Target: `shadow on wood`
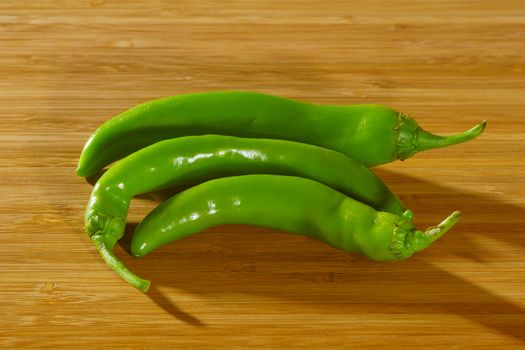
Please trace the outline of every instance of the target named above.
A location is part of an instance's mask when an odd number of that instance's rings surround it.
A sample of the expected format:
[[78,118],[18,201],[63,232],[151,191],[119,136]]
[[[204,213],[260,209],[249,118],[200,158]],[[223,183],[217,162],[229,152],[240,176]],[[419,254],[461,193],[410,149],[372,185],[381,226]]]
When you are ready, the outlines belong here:
[[[464,241],[469,232],[482,235],[514,245],[524,246],[525,238],[515,232],[516,225],[511,223],[502,231],[500,222],[490,221],[492,212],[505,213],[511,217],[525,217],[525,212],[521,208],[486,197],[481,194],[466,193],[396,173],[379,170],[378,174],[385,179],[392,179],[421,188],[433,194],[432,198],[422,196],[411,200],[416,217],[418,212],[447,212],[458,209],[482,219],[478,222],[463,222],[432,247],[408,260],[397,263],[377,263],[357,256],[344,253],[312,239],[273,231],[262,228],[232,225],[216,227],[161,248],[141,260],[126,256],[121,259],[136,273],[152,281],[152,285],[167,286],[197,294],[247,294],[300,303],[302,307],[324,313],[357,314],[361,313],[402,314],[416,313],[427,314],[455,314],[525,342],[525,309],[450,272],[432,265],[433,258],[438,261],[451,254],[460,258],[466,258],[481,264],[490,260],[490,247]],[[203,325],[202,321],[178,309],[155,288],[150,294],[153,301],[173,316],[190,324]],[[126,250],[136,224],[129,224],[121,244]],[[170,190],[157,193],[153,198],[160,201],[173,194]],[[459,203],[467,208],[454,208]]]

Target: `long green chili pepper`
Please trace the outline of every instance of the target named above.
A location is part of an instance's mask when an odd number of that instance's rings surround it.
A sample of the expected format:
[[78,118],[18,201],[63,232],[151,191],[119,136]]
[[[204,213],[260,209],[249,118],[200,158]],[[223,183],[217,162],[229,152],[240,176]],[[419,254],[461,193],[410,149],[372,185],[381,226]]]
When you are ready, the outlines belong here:
[[219,177],[248,174],[276,174],[300,176],[321,182],[345,194],[353,197],[378,209],[411,218],[411,211],[407,211],[401,202],[378,177],[360,163],[338,152],[316,146],[289,141],[264,139],[250,139],[216,135],[183,137],[162,141],[140,150],[121,160],[104,173],[95,185],[85,213],[85,230],[95,243],[106,262],[126,280],[139,289],[146,289],[146,282],[129,271],[112,253],[114,244],[122,237],[131,199],[136,195],[177,185],[196,184]]
[[463,133],[444,137],[431,134],[421,129],[411,117],[381,105],[361,105],[343,106],[314,104],[261,93],[232,91],[186,94],[146,102],[128,110],[107,121],[96,130],[85,145],[78,164],[77,174],[81,176],[93,175],[110,163],[151,144],[166,139],[190,135],[217,134],[243,137],[283,139],[312,144],[335,150],[348,155],[367,166],[379,165],[399,159],[403,160],[420,151],[442,147],[467,141],[481,134],[485,126],[484,122]]
[[340,193],[327,186],[313,180],[292,176],[270,175],[245,175],[215,179],[183,191],[164,202],[147,215],[137,228],[132,239],[131,248],[133,256],[142,257],[159,247],[173,241],[217,225],[226,224],[246,224],[266,227],[312,237],[344,251],[362,254],[371,259],[384,261],[405,259],[427,247],[448,231],[459,220],[460,212],[455,212],[437,226],[430,227],[425,231],[420,231],[414,228],[409,220],[401,216],[385,212],[379,212],[372,208]]

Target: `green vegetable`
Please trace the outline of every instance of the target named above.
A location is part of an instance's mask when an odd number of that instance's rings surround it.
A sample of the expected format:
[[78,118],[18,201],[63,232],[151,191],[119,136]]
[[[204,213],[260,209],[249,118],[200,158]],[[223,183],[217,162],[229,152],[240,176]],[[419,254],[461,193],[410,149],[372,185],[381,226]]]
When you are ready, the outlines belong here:
[[110,163],[149,145],[165,139],[191,135],[214,134],[256,138],[286,139],[316,145],[335,150],[348,155],[367,166],[372,166],[405,159],[420,151],[451,145],[469,140],[481,134],[485,126],[484,122],[461,134],[445,137],[433,135],[421,129],[412,118],[387,107],[378,105],[364,105],[342,106],[313,104],[265,94],[233,91],[187,94],[146,102],[116,116],[98,128],[85,145],[78,164],[77,173],[81,176],[93,175]]
[[[140,150],[121,160],[104,173],[95,185],[85,213],[85,229],[98,248],[105,261],[126,280],[139,289],[147,289],[148,283],[129,271],[113,254],[113,246],[123,235],[130,202],[135,195],[179,185],[196,184],[219,177],[248,174],[272,174],[293,175],[313,179],[366,203],[378,209],[411,218],[411,214],[381,180],[368,169],[356,161],[338,152],[316,146],[283,140],[251,139],[215,135],[183,137],[162,141]],[[316,202],[316,197],[308,200]]]
[[312,237],[344,251],[362,254],[374,260],[402,260],[427,247],[444,234],[459,220],[460,213],[456,211],[440,224],[423,231],[416,230],[408,220],[401,216],[385,212],[379,212],[372,208],[338,192],[327,186],[312,180],[293,176],[267,175],[246,175],[216,179],[193,187],[174,196],[160,205],[147,215],[137,228],[132,239],[131,248],[133,256],[142,257],[161,246],[211,227],[223,224],[246,224],[266,227]]

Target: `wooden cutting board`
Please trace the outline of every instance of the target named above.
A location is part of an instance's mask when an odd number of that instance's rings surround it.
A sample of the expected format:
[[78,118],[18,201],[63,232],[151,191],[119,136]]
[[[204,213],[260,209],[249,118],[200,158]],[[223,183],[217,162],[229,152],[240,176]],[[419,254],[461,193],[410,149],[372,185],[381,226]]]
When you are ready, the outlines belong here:
[[[52,349],[251,349],[525,349],[525,190],[524,185],[525,79],[525,3],[521,1],[176,1],[3,1],[0,7],[0,347]],[[382,103],[414,116],[425,129],[444,134],[462,131],[487,118],[487,132],[471,143],[419,154],[410,160],[388,164],[374,169],[415,213],[418,227],[435,224],[456,208],[465,214],[455,229],[431,248],[402,263],[376,263],[344,253],[307,238],[246,226],[221,227],[184,239],[137,261],[125,252],[126,239],[116,252],[134,271],[154,282],[148,295],[133,289],[108,269],[83,231],[83,210],[93,186],[73,172],[84,142],[99,124],[131,106],[153,98],[182,93],[227,89],[260,91],[314,102],[335,104]],[[143,216],[160,202],[160,197],[146,196],[132,203],[127,237]]]

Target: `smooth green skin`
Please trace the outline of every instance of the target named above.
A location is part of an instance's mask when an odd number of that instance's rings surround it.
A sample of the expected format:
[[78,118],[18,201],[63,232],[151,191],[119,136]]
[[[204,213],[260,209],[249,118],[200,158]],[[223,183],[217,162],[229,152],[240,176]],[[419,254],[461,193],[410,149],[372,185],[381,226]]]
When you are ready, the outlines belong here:
[[145,217],[136,229],[130,246],[133,256],[142,257],[159,247],[214,226],[225,224],[246,224],[265,227],[315,238],[343,251],[361,254],[373,260],[385,261],[406,259],[416,252],[426,248],[452,227],[459,220],[460,212],[455,212],[439,225],[429,228],[424,232],[416,230],[408,220],[401,216],[385,212],[379,212],[372,208],[340,193],[327,186],[313,180],[292,176],[268,175],[245,175],[216,179],[193,187],[174,196],[161,204]]
[[77,169],[78,176],[92,176],[107,165],[153,143],[166,139],[192,135],[217,134],[244,137],[282,139],[311,144],[335,150],[350,156],[366,166],[372,166],[391,162],[397,159],[403,160],[422,150],[441,147],[470,140],[481,133],[485,125],[481,124],[464,133],[447,137],[433,135],[420,129],[412,118],[381,105],[361,105],[343,106],[314,104],[266,94],[237,91],[226,91],[177,95],[147,102],[132,108],[107,121],[96,130],[87,142],[82,152]]
[[[411,212],[406,210],[401,202],[374,173],[358,162],[341,153],[320,147],[291,141],[266,139],[251,139],[217,135],[205,135],[176,138],[159,142],[138,151],[121,160],[104,173],[95,185],[85,212],[85,230],[95,243],[110,266],[118,271],[124,267],[112,253],[113,246],[123,235],[130,202],[133,197],[139,194],[181,185],[198,184],[215,178],[247,174],[275,174],[299,176],[312,179],[325,184],[340,192],[381,210],[410,218]],[[129,281],[136,281],[133,275]]]

